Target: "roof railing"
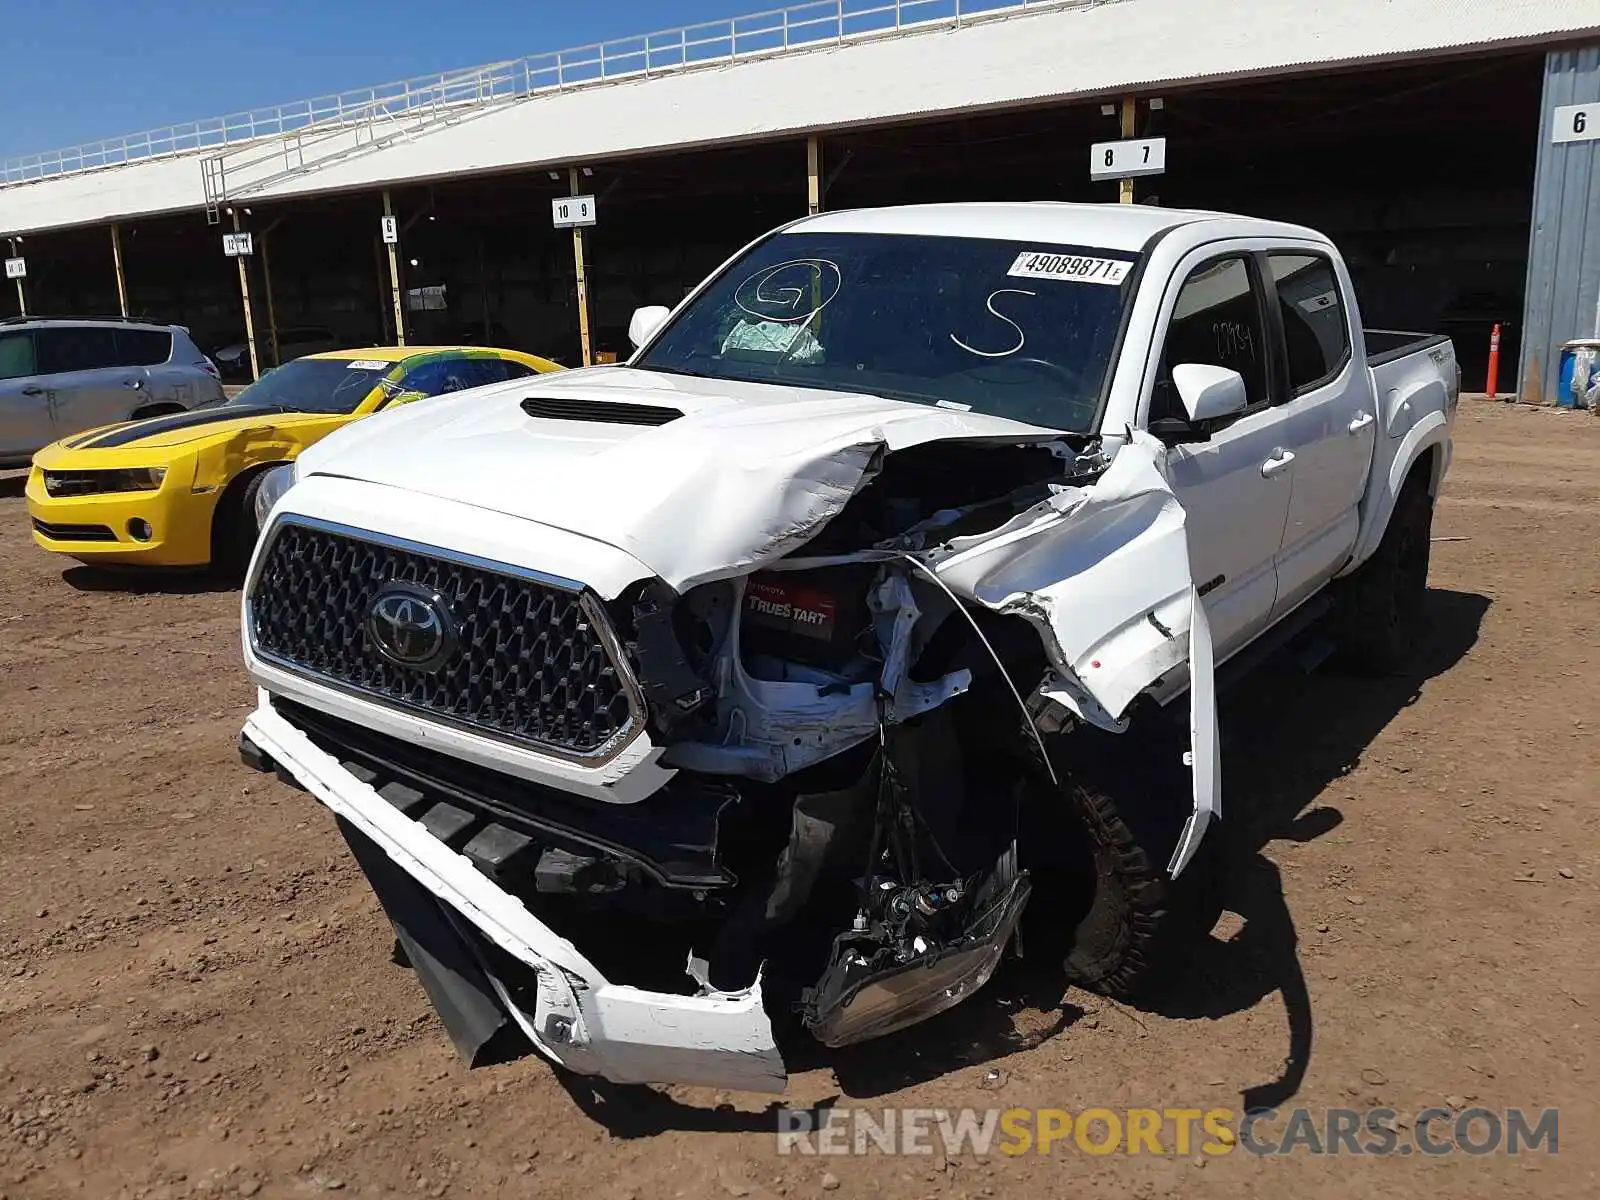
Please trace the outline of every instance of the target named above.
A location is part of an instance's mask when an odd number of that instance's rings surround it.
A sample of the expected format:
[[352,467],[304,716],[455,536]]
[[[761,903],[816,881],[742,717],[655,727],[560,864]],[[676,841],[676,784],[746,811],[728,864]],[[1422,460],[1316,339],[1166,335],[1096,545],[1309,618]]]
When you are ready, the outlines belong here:
[[446,105],[459,107],[488,105],[553,91],[563,91],[747,59],[790,54],[860,39],[1001,18],[1029,10],[1095,6],[1115,0],[813,0],[798,5],[601,42],[452,72],[446,72],[170,126],[77,146],[0,159],[0,187],[242,144],[383,121],[405,122]]

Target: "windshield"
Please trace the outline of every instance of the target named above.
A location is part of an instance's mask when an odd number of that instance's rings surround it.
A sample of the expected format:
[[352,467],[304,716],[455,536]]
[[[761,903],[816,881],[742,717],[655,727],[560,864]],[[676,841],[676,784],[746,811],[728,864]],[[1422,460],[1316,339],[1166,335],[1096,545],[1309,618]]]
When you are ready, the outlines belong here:
[[394,367],[394,363],[374,360],[299,359],[272,370],[255,383],[247,387],[227,403],[240,406],[274,406],[293,411],[338,414],[351,414]]
[[685,309],[634,366],[722,379],[861,392],[965,411],[970,410],[1077,433],[1092,433],[1138,254],[1073,246],[963,238],[852,233],[791,233],[770,238],[725,271]]

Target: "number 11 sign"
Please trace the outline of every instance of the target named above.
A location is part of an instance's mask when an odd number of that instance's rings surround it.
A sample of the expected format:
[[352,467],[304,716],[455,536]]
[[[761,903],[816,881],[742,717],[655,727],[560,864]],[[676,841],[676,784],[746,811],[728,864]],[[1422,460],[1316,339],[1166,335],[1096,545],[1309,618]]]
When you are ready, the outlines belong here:
[[1166,138],[1150,138],[1098,143],[1091,147],[1090,176],[1092,181],[1117,180],[1163,174],[1165,169]]

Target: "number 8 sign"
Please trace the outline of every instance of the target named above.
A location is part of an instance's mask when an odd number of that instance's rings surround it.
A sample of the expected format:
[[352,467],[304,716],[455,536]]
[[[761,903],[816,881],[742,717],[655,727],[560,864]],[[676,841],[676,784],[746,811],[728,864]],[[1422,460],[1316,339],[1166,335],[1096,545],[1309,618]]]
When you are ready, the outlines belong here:
[[1165,170],[1166,138],[1149,138],[1100,143],[1091,146],[1090,175],[1092,181],[1115,180],[1163,174]]

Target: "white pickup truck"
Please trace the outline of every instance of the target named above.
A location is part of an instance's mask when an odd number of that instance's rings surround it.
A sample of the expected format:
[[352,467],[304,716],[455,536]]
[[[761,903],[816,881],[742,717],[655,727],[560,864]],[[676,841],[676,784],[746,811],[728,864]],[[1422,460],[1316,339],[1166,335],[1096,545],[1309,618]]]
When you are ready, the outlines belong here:
[[240,738],[245,761],[305,788],[333,812],[456,1044],[472,1062],[534,1049],[572,1070],[613,1079],[778,1091],[787,1078],[774,1029],[837,1046],[884,1034],[953,1006],[983,985],[1022,922],[1058,933],[1070,978],[1119,996],[1145,989],[1215,914],[1200,895],[1221,806],[1216,689],[1220,665],[1326,614],[1347,661],[1382,670],[1403,656],[1424,600],[1433,501],[1448,464],[1460,379],[1447,338],[1363,333],[1346,265],[1329,240],[1306,228],[1213,213],[1040,203],[932,206],[821,214],[788,225],[739,252],[677,307],[636,313],[629,363],[514,382],[357,424],[317,445],[263,488],[263,528],[243,597],[243,652],[260,699]]

